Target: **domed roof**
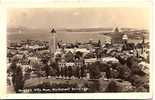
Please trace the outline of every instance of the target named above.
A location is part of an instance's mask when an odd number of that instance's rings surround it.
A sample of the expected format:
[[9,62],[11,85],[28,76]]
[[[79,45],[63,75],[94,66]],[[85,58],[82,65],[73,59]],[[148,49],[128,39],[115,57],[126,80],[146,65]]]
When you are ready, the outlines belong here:
[[56,33],[56,30],[53,28],[51,31],[51,33]]

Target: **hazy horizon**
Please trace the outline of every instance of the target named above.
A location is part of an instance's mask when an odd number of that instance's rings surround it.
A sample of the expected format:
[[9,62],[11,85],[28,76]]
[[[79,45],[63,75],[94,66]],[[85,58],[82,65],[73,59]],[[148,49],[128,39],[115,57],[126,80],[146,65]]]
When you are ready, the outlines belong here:
[[7,14],[8,14],[7,23],[8,28],[11,27],[23,27],[35,29],[39,28],[40,29],[48,29],[52,27],[59,29],[67,28],[71,28],[75,29],[80,28],[86,28],[107,27],[118,27],[133,28],[150,29],[151,23],[150,18],[151,20],[152,15],[151,14],[151,9],[148,7],[101,7],[99,8],[13,8],[8,9]]

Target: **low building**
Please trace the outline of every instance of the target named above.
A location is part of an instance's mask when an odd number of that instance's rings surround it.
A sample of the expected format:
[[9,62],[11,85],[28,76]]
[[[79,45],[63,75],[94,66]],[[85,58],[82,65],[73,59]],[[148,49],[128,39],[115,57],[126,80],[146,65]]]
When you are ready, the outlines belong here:
[[67,52],[71,52],[74,53],[78,51],[79,51],[83,53],[89,53],[91,51],[85,48],[75,48],[67,49],[66,47],[65,51]]
[[85,66],[86,65],[91,64],[96,62],[97,60],[97,58],[92,58],[88,59],[84,59]]
[[37,63],[38,63],[42,60],[37,57],[28,57],[28,59],[31,65]]
[[60,68],[64,68],[66,66],[67,67],[71,66],[72,67],[82,67],[84,65],[83,61],[68,62],[62,61],[60,62],[58,62],[59,69]]
[[114,57],[103,57],[105,58],[101,58],[101,62],[104,63],[112,62],[113,63],[119,63],[119,60]]

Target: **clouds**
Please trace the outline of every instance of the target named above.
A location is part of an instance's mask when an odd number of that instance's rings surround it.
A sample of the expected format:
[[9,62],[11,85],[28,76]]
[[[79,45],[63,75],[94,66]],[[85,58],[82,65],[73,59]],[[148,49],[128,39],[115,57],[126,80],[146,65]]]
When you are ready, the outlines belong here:
[[113,8],[108,7],[106,8],[19,8],[9,9],[8,12],[8,23],[7,23],[9,27],[16,27],[21,26],[33,28],[49,28],[51,25],[58,28],[60,27],[69,28],[78,28],[97,27],[116,27],[114,26],[123,27],[130,27],[149,28],[150,26],[151,11],[150,8],[143,7],[139,8],[134,7],[136,8],[119,7]]

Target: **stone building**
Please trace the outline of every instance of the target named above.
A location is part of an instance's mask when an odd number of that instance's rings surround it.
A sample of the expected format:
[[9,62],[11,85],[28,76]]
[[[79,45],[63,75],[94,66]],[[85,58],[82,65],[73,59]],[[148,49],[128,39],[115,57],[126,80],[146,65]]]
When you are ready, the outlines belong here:
[[111,39],[111,43],[114,44],[121,44],[122,42],[122,38],[123,34],[121,33],[117,27],[116,27],[113,33],[112,34]]

